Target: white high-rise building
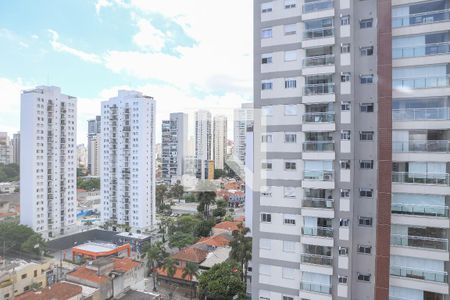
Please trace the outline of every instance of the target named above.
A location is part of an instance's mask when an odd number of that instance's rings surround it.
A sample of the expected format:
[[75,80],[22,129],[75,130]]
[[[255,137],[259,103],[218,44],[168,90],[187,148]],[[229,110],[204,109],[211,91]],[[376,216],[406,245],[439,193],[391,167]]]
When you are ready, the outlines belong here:
[[212,134],[211,117],[211,112],[204,110],[200,110],[195,113],[195,157],[197,161],[199,172],[201,179],[206,179],[207,175],[206,169],[207,165],[207,161],[211,159]]
[[253,126],[253,103],[243,103],[240,109],[234,109],[234,139],[233,156],[244,164],[246,155],[246,136],[247,128]]
[[214,157],[215,169],[224,169],[227,150],[227,117],[223,115],[219,115],[214,117],[213,125],[214,129]]
[[129,91],[119,90],[118,96],[102,103],[101,130],[102,134],[101,155],[101,218],[103,222],[110,222],[114,225],[123,225],[131,227],[135,231],[150,229],[155,223],[155,102],[153,98],[136,91]]
[[100,143],[101,139],[100,135],[101,131],[101,116],[96,116],[96,118],[88,121],[88,146],[87,144],[88,149],[87,166],[89,174],[93,176],[100,176]]
[[20,164],[20,132],[13,134],[13,138],[11,142],[13,149],[13,163],[18,164]]
[[13,161],[13,148],[9,137],[7,132],[0,132],[0,164],[11,164]]
[[35,231],[42,234],[44,238],[50,238],[72,232],[75,228],[76,212],[76,169],[77,165],[76,152],[77,110],[77,98],[62,94],[60,88],[51,86],[40,86],[34,89],[23,91],[21,98],[21,144],[27,147],[21,147],[20,160],[21,187],[20,208],[20,223],[29,226]]

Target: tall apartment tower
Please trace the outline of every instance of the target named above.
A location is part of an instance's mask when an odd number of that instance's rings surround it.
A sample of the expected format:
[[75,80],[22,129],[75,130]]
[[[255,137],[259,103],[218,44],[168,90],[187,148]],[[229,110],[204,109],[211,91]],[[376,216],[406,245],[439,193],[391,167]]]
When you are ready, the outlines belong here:
[[101,131],[101,116],[96,116],[96,118],[88,121],[88,171],[90,175],[95,176],[100,176],[100,147],[101,139],[100,135]]
[[204,110],[200,110],[195,113],[195,158],[197,161],[197,165],[198,173],[201,179],[206,179],[207,175],[206,169],[208,164],[207,163],[212,157],[212,131],[211,112]]
[[129,91],[119,90],[118,96],[102,102],[101,129],[101,216],[102,222],[110,222],[114,226],[119,225],[131,227],[136,232],[152,228],[155,223],[155,124],[155,102],[153,98],[136,91]]
[[20,160],[20,223],[30,227],[45,238],[51,238],[72,232],[76,229],[76,173],[77,161],[76,154],[77,110],[77,98],[62,94],[60,88],[51,86],[39,86],[34,89],[23,91],[21,97],[21,108],[20,143],[27,147],[21,147]]
[[253,125],[253,103],[243,103],[240,108],[234,110],[234,130],[233,128],[234,139],[233,156],[237,159],[243,164],[245,163],[246,151],[246,138],[247,128],[252,127]]
[[382,0],[376,1],[324,0],[314,1],[284,0],[254,1],[254,81],[256,117],[254,146],[253,259],[253,299],[386,299],[449,300],[448,270],[449,266],[448,240],[449,236],[450,163],[449,150],[450,116],[449,45],[450,3],[446,0],[414,1]]
[[165,183],[170,184],[174,184],[178,181],[180,181],[183,174],[183,161],[187,154],[188,141],[187,137],[188,131],[188,115],[185,113],[170,113],[170,120],[162,120],[162,142],[161,146],[162,150],[162,176]]
[[13,154],[13,163],[18,164],[20,164],[20,132],[13,134],[13,138],[11,142],[12,146]]
[[0,164],[11,164],[13,161],[13,149],[12,144],[7,132],[0,132]]
[[222,115],[214,116],[213,123],[213,140],[214,138],[213,146],[213,154],[215,169],[219,169],[223,170],[225,165],[225,161],[227,152],[227,141],[228,143],[227,134],[227,120],[226,116]]

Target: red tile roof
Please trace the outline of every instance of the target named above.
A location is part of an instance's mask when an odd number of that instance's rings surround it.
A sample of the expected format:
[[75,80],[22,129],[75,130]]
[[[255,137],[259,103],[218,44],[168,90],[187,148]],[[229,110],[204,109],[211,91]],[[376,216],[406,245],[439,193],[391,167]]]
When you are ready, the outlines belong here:
[[130,258],[113,258],[114,264],[114,270],[123,272],[127,272],[135,268],[139,267],[141,263],[134,260]]
[[[192,276],[188,275],[184,278],[182,276],[183,272],[183,268],[176,267],[176,271],[173,277],[171,278],[188,281],[192,281],[191,277]],[[155,271],[157,272],[159,276],[168,277],[170,278],[167,273],[167,271],[162,268],[159,268]]]
[[239,216],[241,217],[236,217],[234,220],[234,222],[244,222],[245,220],[245,216]]
[[85,267],[79,267],[79,268],[67,274],[70,276],[77,277],[81,279],[95,283],[99,283],[98,284],[107,282],[110,279],[106,276],[102,275],[98,276],[96,271],[89,269]]
[[238,225],[242,223],[240,222],[229,221],[226,221],[219,223],[214,226],[213,228],[217,229],[221,229],[233,232],[234,231],[239,230]]
[[217,236],[205,237],[201,238],[197,243],[198,244],[205,244],[212,247],[225,247],[229,245],[230,241],[224,237],[219,235],[215,235]]
[[38,291],[30,291],[15,297],[16,300],[64,300],[69,299],[76,296],[81,295],[83,289],[79,286],[65,282],[61,282],[45,288]]
[[203,250],[193,247],[182,248],[177,254],[172,255],[172,258],[176,260],[187,261],[199,264],[205,260],[208,253],[207,251]]

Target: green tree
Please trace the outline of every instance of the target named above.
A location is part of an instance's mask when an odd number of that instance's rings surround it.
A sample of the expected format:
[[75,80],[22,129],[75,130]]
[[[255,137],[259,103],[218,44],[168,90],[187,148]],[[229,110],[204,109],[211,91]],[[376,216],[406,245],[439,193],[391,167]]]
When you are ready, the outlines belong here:
[[46,243],[42,238],[40,234],[36,233],[29,227],[11,222],[4,222],[0,224],[0,245],[4,244],[6,249],[17,252],[24,252],[28,254],[37,255],[41,255],[46,247]]
[[191,193],[187,193],[186,195],[185,193],[184,199],[186,203],[192,203],[197,201],[196,196]]
[[178,231],[173,234],[169,236],[169,247],[173,248],[175,247],[180,249],[193,244],[197,239],[192,233],[186,233]]
[[214,217],[218,217],[222,218],[223,217],[226,215],[226,210],[225,208],[221,208],[219,207],[213,210],[213,215]]
[[183,196],[184,192],[184,188],[178,181],[176,184],[171,187],[170,192],[170,196],[176,199],[181,199]]
[[195,287],[195,284],[193,279],[198,276],[198,272],[199,268],[197,264],[191,262],[187,262],[183,270],[182,277],[184,279],[186,279],[190,281],[191,286],[190,295],[190,299],[192,300],[193,296],[193,291]]
[[197,226],[194,233],[196,237],[206,237],[210,236],[212,228],[214,225],[214,220],[202,220]]
[[239,299],[245,299],[245,287],[239,275],[239,264],[233,261],[227,261],[222,263],[214,265],[213,267],[199,276],[199,298],[202,299],[206,297],[208,299],[231,299],[236,295],[238,295]]
[[214,172],[214,179],[219,179],[225,177],[227,174],[224,170],[220,169],[215,169]]
[[183,215],[179,217],[178,217],[175,223],[175,225],[173,229],[175,231],[179,231],[185,233],[193,234],[195,230],[195,229],[201,221],[199,218],[191,215]]
[[147,258],[148,262],[148,268],[149,266],[151,273],[152,271],[153,283],[153,287],[154,285],[153,291],[156,291],[156,269],[160,266],[161,266],[167,256],[167,254],[162,243],[158,242],[150,246],[149,245],[145,246],[144,247],[145,254]]
[[216,200],[216,204],[217,208],[226,208],[228,206],[228,202],[226,200],[222,199],[218,200]]
[[210,206],[214,203],[216,195],[217,194],[213,191],[199,191],[197,197],[199,203],[198,210],[199,212],[203,212],[204,217],[207,219],[209,218],[209,214]]
[[41,256],[46,249],[46,244],[45,242],[39,234],[34,234],[30,236],[21,244],[21,251],[25,252],[26,253],[33,254],[39,256]]
[[17,181],[21,178],[20,177],[19,175],[20,171],[19,165],[15,164],[0,164],[0,182],[8,182]]
[[98,178],[86,178],[78,177],[77,180],[77,188],[82,189],[89,191],[98,190],[100,189],[100,179]]
[[250,232],[250,229],[245,227],[240,223],[238,226],[239,229],[233,233],[233,239],[230,243],[231,248],[230,254],[230,258],[235,261],[240,265],[240,276],[243,283],[246,289],[248,267],[248,263],[252,257],[252,238],[246,235]]
[[176,272],[176,264],[175,260],[170,257],[166,257],[162,266],[163,270],[165,270],[166,271],[169,278],[173,278]]
[[165,198],[166,200],[167,192],[167,186],[162,184],[156,186],[155,197],[156,203],[156,207],[158,211],[159,211],[163,210],[161,208],[164,203]]

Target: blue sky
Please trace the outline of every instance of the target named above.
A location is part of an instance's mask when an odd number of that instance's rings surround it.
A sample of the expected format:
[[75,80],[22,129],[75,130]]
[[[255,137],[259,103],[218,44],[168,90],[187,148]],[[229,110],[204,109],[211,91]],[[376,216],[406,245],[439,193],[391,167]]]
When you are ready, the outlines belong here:
[[[66,0],[62,1],[54,0],[15,0],[0,2],[0,89],[4,92],[0,114],[0,131],[15,131],[19,129],[20,89],[45,84],[60,86],[64,92],[79,98],[79,122],[78,143],[85,142],[86,120],[99,112],[99,102],[113,96],[119,87],[137,89],[155,97],[157,101],[157,129],[161,119],[166,117],[170,111],[193,111],[200,108],[209,108],[215,113],[222,113],[231,116],[232,109],[244,101],[251,101],[251,65],[252,39],[251,0],[232,0],[227,2],[212,0]],[[241,7],[238,11],[232,7]]]

